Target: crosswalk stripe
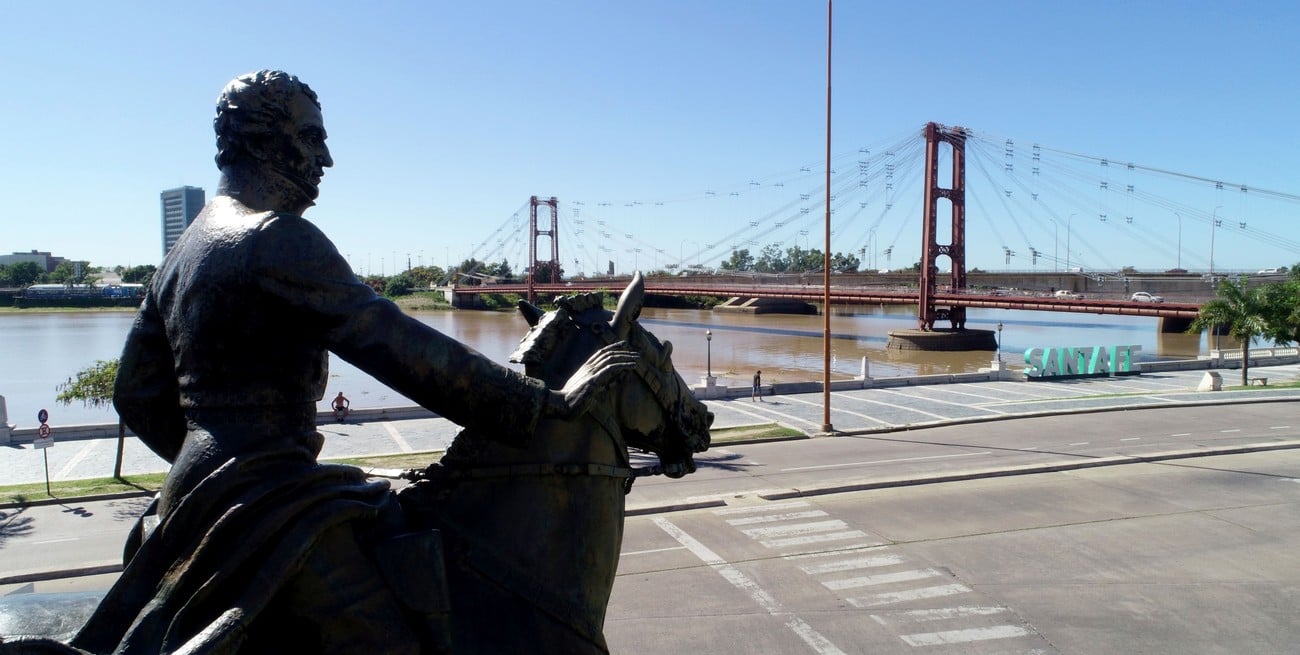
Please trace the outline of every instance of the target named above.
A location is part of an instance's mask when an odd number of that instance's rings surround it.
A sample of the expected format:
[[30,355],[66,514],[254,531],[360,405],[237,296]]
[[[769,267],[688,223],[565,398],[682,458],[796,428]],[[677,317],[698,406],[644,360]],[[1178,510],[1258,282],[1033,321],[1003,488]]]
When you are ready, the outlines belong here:
[[943,575],[940,571],[932,569],[914,570],[835,580],[823,581],[822,585],[831,590],[840,590],[885,584],[921,580],[936,577]]
[[905,635],[900,636],[907,644],[916,647],[963,643],[999,639],[1004,639],[1025,636],[1032,633],[1020,626],[1003,625],[997,626]]
[[[794,537],[764,540],[760,541],[763,546],[774,549],[814,544],[820,544],[831,541],[837,541],[849,539],[863,538],[868,536],[865,532],[858,530],[850,530],[850,531],[816,534]],[[875,545],[883,545],[879,543]]]
[[782,537],[842,530],[848,527],[843,520],[833,520],[754,528],[748,528],[740,530],[753,539],[763,539],[777,537]]
[[827,512],[820,510],[810,510],[808,511],[750,517],[745,517],[726,520],[728,524],[735,526],[774,522],[797,519],[821,517],[828,516]]
[[809,503],[805,501],[789,501],[791,502],[774,503],[770,503],[758,505],[730,507],[719,509],[712,511],[716,515],[731,515],[748,514],[799,508],[808,507]]
[[958,583],[920,588],[895,592],[882,593],[863,598],[850,598],[846,601],[858,608],[863,608],[908,601],[935,598],[970,592],[970,588]]
[[900,564],[904,561],[900,555],[886,555],[872,556],[836,561],[813,565],[805,565],[798,567],[809,575],[817,575],[861,569],[895,565]]
[[959,606],[955,607],[901,611],[885,615],[870,615],[874,620],[883,625],[888,623],[909,622],[917,623],[977,616],[989,616],[1009,612],[1009,608],[996,606]]

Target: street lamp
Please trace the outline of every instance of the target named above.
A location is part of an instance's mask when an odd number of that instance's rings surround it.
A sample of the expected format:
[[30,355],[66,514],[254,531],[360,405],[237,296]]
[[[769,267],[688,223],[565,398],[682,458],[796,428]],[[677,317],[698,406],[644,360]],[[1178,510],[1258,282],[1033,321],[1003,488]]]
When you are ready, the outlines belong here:
[[1177,268],[1181,270],[1181,244],[1182,222],[1181,214],[1177,212],[1174,212],[1178,220],[1178,233]]
[[1217,211],[1222,208],[1222,205],[1218,205],[1215,209],[1212,215],[1211,228],[1210,254],[1209,265],[1209,281],[1212,286],[1214,282],[1214,241],[1215,231],[1217,224]]
[[1070,225],[1073,217],[1077,213],[1072,213],[1067,219],[1067,250],[1066,271],[1068,274],[1071,270],[1070,263],[1070,244],[1071,230]]
[[1003,323],[999,321],[996,326],[997,332],[997,361],[1000,362],[1002,361],[1001,343],[1001,335],[1003,327]]
[[706,329],[706,379],[712,380],[711,369],[711,347],[712,331]]

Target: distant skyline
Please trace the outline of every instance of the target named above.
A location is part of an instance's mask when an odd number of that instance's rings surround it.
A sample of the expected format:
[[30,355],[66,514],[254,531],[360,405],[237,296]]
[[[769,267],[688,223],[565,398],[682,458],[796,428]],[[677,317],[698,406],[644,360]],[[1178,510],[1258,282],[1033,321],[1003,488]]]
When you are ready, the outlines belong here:
[[[756,252],[769,242],[821,248],[821,180],[825,143],[826,4],[789,1],[609,3],[232,2],[168,6],[79,2],[8,3],[0,45],[0,65],[10,90],[1,101],[0,254],[36,249],[102,266],[159,263],[159,192],[190,184],[215,195],[213,100],[231,77],[266,67],[296,74],[320,95],[335,167],[326,172],[317,206],[307,212],[360,271],[391,273],[407,264],[455,264],[472,253],[507,257],[518,270],[525,255],[516,217],[531,195],[561,199],[561,263],[589,272],[611,258],[619,272],[686,261],[716,266],[734,243]],[[1030,269],[1029,247],[1046,254],[1033,267],[1085,266],[1205,269],[1212,238],[1216,270],[1247,270],[1300,263],[1294,234],[1300,185],[1300,149],[1289,127],[1300,92],[1293,83],[1300,9],[1289,3],[1133,3],[935,2],[894,6],[841,0],[835,7],[832,149],[844,173],[870,159],[872,193],[885,181],[883,151],[933,121],[973,129],[988,169],[970,169],[968,267]],[[874,253],[878,266],[909,266],[920,254],[919,182],[904,180],[900,163],[896,190],[837,210],[832,250]],[[1098,168],[1094,159],[1032,179],[1027,168],[1033,143],[1067,162],[1077,152],[1117,166]],[[1227,183],[1226,188],[1178,187],[1178,178],[1143,176],[1145,168]],[[1000,160],[1004,140],[1014,142],[1016,179]]]

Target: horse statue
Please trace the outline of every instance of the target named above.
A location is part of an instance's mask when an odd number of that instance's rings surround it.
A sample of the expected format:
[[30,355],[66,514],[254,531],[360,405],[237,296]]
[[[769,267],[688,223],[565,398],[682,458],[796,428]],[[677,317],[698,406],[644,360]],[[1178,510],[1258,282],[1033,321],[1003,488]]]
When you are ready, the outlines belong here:
[[[558,388],[595,350],[619,341],[640,355],[636,368],[603,404],[572,421],[542,420],[525,449],[503,446],[462,430],[440,462],[419,473],[414,484],[397,492],[408,520],[440,529],[445,543],[453,653],[608,653],[602,627],[616,573],[623,534],[625,498],[635,478],[649,473],[680,477],[695,470],[692,454],[707,449],[712,416],[671,365],[671,344],[660,342],[637,323],[645,289],[639,273],[622,295],[611,319],[597,292],[561,298],[549,314],[522,301],[519,308],[532,327],[510,360],[525,365],[526,373]],[[656,453],[660,464],[637,470],[630,463],[629,448]]]
[[[608,653],[602,627],[618,564],[627,495],[636,477],[659,474],[678,478],[695,470],[693,454],[709,448],[711,415],[671,365],[671,343],[662,343],[637,323],[644,294],[644,281],[637,273],[612,314],[603,309],[601,294],[581,294],[557,300],[557,309],[548,313],[521,301],[519,309],[532,327],[510,359],[553,388],[560,388],[594,351],[616,342],[639,355],[633,372],[625,373],[589,410],[572,419],[541,419],[523,448],[504,447],[467,428],[458,435],[440,462],[406,474],[413,482],[395,493],[408,526],[417,531],[440,530],[442,551],[417,548],[406,556],[381,561],[381,567],[423,567],[444,574],[448,607],[427,607],[430,615],[442,615],[446,634],[431,639],[435,652],[470,653],[546,652]],[[95,608],[82,597],[72,606],[51,597],[47,603],[59,620],[24,624],[20,640],[0,644],[0,655],[86,653],[49,638],[79,627]],[[660,463],[638,469],[632,465],[629,448],[655,454]],[[27,598],[24,613],[30,611],[37,598]]]

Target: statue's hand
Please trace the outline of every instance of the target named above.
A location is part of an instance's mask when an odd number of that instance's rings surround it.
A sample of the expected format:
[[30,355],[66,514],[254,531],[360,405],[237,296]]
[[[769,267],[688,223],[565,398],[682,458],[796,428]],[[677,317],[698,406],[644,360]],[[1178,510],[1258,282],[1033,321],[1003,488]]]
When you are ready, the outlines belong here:
[[640,356],[636,352],[629,350],[626,342],[620,341],[598,350],[569,378],[562,390],[552,391],[543,416],[558,418],[570,418],[578,416],[587,411],[595,398],[617,381],[618,377],[634,368]]

